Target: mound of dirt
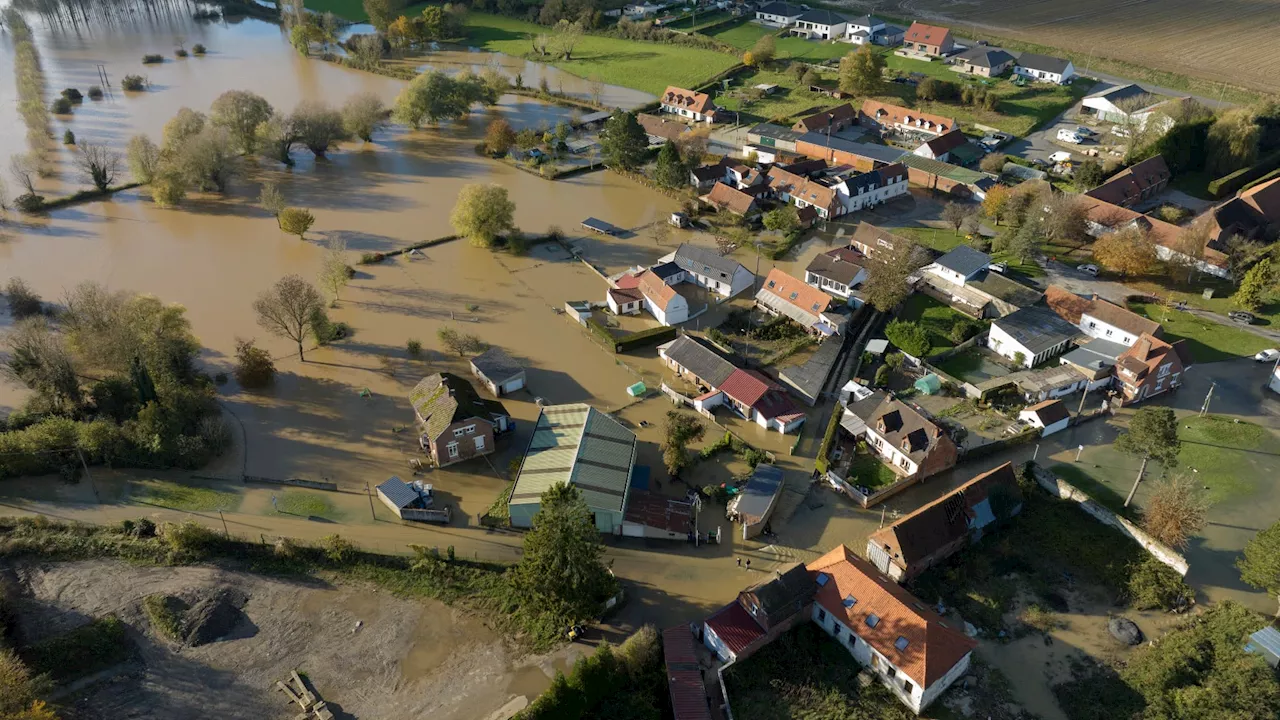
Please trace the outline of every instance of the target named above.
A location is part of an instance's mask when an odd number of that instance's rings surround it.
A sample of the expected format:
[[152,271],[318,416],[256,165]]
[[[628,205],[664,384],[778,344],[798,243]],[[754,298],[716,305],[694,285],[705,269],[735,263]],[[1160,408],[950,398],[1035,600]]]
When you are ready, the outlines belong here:
[[1143,641],[1143,634],[1136,624],[1132,621],[1122,617],[1112,617],[1108,623],[1108,630],[1111,635],[1118,640],[1130,646],[1135,646],[1139,644]]
[[244,617],[242,610],[248,598],[242,593],[231,590],[220,590],[209,596],[194,602],[184,615],[184,639],[186,644],[193,647],[211,643],[229,635]]

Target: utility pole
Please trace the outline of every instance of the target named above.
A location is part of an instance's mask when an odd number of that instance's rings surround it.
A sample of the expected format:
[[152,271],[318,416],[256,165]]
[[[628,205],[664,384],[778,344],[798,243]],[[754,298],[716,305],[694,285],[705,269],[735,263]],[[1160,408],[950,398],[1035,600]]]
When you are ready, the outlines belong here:
[[229,539],[229,530],[222,511],[221,508],[218,512],[223,525],[224,525],[224,536]]
[[1141,481],[1142,481],[1148,461],[1148,458],[1144,456],[1142,462],[1138,475],[1124,503],[1124,507],[1128,507],[1132,500]]
[[1075,462],[1079,462],[1080,456],[1082,452],[1083,448],[1083,444],[1079,444],[1077,450],[1077,454],[1075,460]]
[[371,518],[376,522],[377,519],[373,502],[372,497],[369,486],[368,481],[365,481],[365,486],[366,494],[368,498],[370,506],[371,514]]
[[90,484],[92,490],[95,496],[95,500],[99,503],[101,503],[101,499],[88,467],[87,463],[80,448],[76,447],[76,453],[82,465],[85,474]]
[[1089,390],[1088,384],[1086,384],[1075,418],[1074,424],[1078,424],[1080,421],[1084,406]]
[[1216,387],[1216,382],[1212,382],[1199,413],[1199,417],[1207,416],[1213,392]]

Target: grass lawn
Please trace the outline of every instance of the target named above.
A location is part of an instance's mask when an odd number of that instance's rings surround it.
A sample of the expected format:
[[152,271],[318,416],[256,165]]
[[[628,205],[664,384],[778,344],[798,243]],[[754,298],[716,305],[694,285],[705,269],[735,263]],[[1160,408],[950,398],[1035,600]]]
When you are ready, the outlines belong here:
[[320,492],[315,492],[291,489],[286,491],[277,497],[277,509],[283,513],[307,517],[318,517],[333,520],[341,520],[345,514],[335,508],[330,499]]
[[662,25],[668,28],[689,31],[696,31],[711,25],[722,22],[732,17],[731,13],[724,11],[708,12],[699,13],[681,19],[677,21]]
[[[674,45],[633,41],[585,34],[574,50],[574,59],[548,61],[550,65],[584,78],[596,78],[607,84],[627,87],[658,95],[669,85],[692,88],[737,64],[738,56],[715,51]],[[506,17],[472,12],[467,17],[468,43],[485,49],[523,58],[532,51],[531,37],[548,31],[542,26]]]
[[134,500],[163,507],[192,512],[235,511],[239,506],[243,497],[239,493],[158,480],[146,480],[134,482],[131,495]]
[[759,69],[748,75],[741,75],[734,78],[732,87],[737,89],[750,88],[758,84],[775,84],[779,86],[775,92],[757,101],[750,102],[744,109],[742,99],[721,95],[717,96],[716,103],[728,109],[742,112],[740,122],[763,121],[774,121],[789,128],[796,118],[813,114],[831,106],[833,102],[830,98],[799,88],[791,77],[783,73]]
[[915,293],[906,300],[898,319],[918,323],[928,332],[932,346],[932,352],[937,352],[955,346],[949,335],[952,327],[959,320],[973,320],[930,296],[920,293]]
[[[777,37],[775,44],[777,57],[781,59],[786,58],[803,59],[810,62],[818,63],[828,59],[840,58],[856,49],[853,45],[841,42],[828,42],[812,41],[798,37]],[[745,51],[751,49],[760,37],[777,33],[777,28],[769,28],[749,22],[725,28],[709,33],[711,37]]]
[[1163,338],[1170,342],[1179,339],[1185,339],[1192,356],[1196,362],[1212,362],[1242,356],[1249,356],[1273,346],[1274,342],[1245,330],[1203,319],[1187,313],[1165,308],[1159,305],[1139,303],[1131,303],[1130,309],[1148,318],[1161,323],[1163,327]]
[[964,243],[966,235],[962,232],[958,234],[950,228],[938,228],[923,226],[911,227],[889,228],[891,232],[912,238],[921,245],[940,252],[947,252]]
[[997,262],[1003,262],[1008,266],[1005,275],[1014,279],[1026,279],[1042,277],[1046,274],[1044,270],[1035,260],[1021,261],[1015,258],[1010,253],[998,252],[992,255],[992,261]]
[[864,486],[873,489],[889,486],[898,480],[899,476],[890,468],[871,454],[856,455],[850,466],[846,480],[851,484]]
[[34,674],[46,673],[56,682],[62,683],[102,670],[122,662],[132,654],[133,648],[126,635],[124,624],[112,614],[21,651],[22,655]]

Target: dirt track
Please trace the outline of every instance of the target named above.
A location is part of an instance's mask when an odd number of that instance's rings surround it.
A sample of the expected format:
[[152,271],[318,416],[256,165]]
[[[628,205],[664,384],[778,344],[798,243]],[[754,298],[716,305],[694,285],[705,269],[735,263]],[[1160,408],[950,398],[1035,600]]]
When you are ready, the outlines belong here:
[[[340,718],[431,718],[435,720],[480,720],[518,696],[534,697],[549,684],[549,674],[581,649],[574,645],[552,656],[522,657],[474,617],[439,603],[408,601],[368,588],[329,585],[323,582],[291,582],[202,567],[164,568],[134,567],[110,561],[15,566],[12,571],[24,596],[18,603],[20,642],[39,641],[111,612],[126,622],[138,650],[136,660],[117,667],[90,685],[65,694],[57,700],[71,720],[162,719],[208,717],[215,707],[220,718],[252,720],[293,717],[295,712],[273,685],[295,668],[306,675]],[[226,639],[196,648],[178,648],[156,636],[139,605],[142,598],[153,593],[178,594],[227,587],[249,595],[244,619]]]

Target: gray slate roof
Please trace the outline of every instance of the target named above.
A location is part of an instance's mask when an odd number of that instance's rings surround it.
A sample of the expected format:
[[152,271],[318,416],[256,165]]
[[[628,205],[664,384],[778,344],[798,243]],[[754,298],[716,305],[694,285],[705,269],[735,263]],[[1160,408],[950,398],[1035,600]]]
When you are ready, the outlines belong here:
[[650,271],[660,279],[664,281],[684,271],[679,265],[673,262],[667,262],[651,267]]
[[795,142],[803,134],[787,127],[769,123],[762,123],[753,127],[748,131],[750,136],[752,134],[776,140]]
[[434,441],[454,422],[475,418],[491,423],[494,415],[509,415],[500,402],[481,398],[469,381],[451,373],[438,373],[423,378],[410,393],[410,401],[423,427],[423,432]]
[[523,368],[509,355],[502,349],[495,347],[491,347],[484,352],[472,358],[471,363],[479,373],[492,382],[499,384],[523,372]]
[[821,9],[812,9],[800,16],[797,20],[823,25],[833,25],[845,23],[844,17],[832,11]]
[[966,245],[960,245],[942,256],[935,261],[938,265],[954,271],[966,277],[972,275],[991,263],[991,256]]
[[757,466],[752,476],[742,491],[736,507],[740,515],[747,516],[751,518],[760,518],[767,512],[775,496],[780,493],[783,483],[783,474],[782,470],[772,465],[762,463]]
[[971,286],[980,290],[995,298],[1002,300],[1020,308],[1035,304],[1041,299],[1043,292],[1017,282],[997,272],[989,269],[978,274],[976,278],[966,281],[966,287]]
[[1156,97],[1147,90],[1136,84],[1131,83],[1112,87],[1097,93],[1086,96],[1086,99],[1093,98],[1103,98],[1114,104],[1129,98],[1145,96],[1151,95],[1154,103]]
[[957,59],[963,59],[968,63],[979,67],[994,68],[1014,60],[1012,55],[1000,48],[977,46],[957,55]]
[[393,476],[376,487],[384,496],[399,508],[408,508],[419,499],[418,492],[404,482],[398,476]]
[[1022,308],[1006,317],[993,320],[993,324],[1012,337],[1034,354],[1038,354],[1056,346],[1078,334],[1077,328],[1064,320],[1051,310],[1036,306]]
[[1019,56],[1016,64],[1021,67],[1050,73],[1061,74],[1065,71],[1071,61],[1056,57],[1024,52]]
[[682,243],[677,249],[673,261],[683,269],[702,275],[715,277],[718,273],[721,280],[728,282],[742,265],[733,259],[721,255],[713,249],[688,243]]
[[772,15],[791,17],[798,16],[805,12],[803,7],[784,2],[772,2],[758,9],[757,12]]
[[1114,366],[1118,357],[1129,348],[1119,343],[1094,338],[1062,356],[1063,360],[1069,363],[1097,371]]
[[664,352],[668,357],[705,381],[718,388],[737,368],[731,363],[690,336],[682,335],[665,347]]
[[511,498],[511,505],[538,504],[543,493],[557,483],[568,483],[577,487],[589,509],[601,511],[624,512],[635,455],[636,436],[612,417],[585,404],[571,404],[544,407],[534,427]]

